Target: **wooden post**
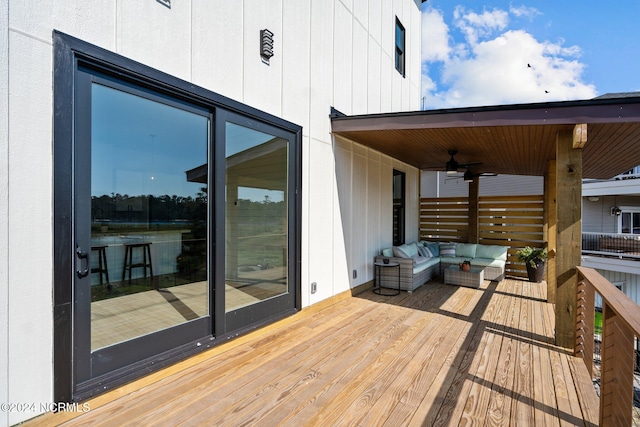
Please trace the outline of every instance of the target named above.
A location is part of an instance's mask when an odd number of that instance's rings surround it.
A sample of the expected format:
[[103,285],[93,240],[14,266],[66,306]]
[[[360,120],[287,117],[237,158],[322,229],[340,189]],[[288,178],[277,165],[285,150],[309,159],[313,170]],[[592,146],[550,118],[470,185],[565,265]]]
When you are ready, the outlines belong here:
[[474,176],[473,181],[469,182],[468,211],[468,243],[479,243],[479,177]]
[[555,312],[556,324],[556,345],[574,350],[575,342],[576,308],[577,274],[576,266],[580,265],[581,257],[581,226],[582,178],[582,150],[573,148],[573,132],[559,132],[556,137],[556,183],[557,221],[556,276],[557,280]]
[[633,390],[634,350],[634,333],[618,315],[611,309],[607,303],[603,301],[603,323],[601,364],[600,403],[600,415],[599,426],[606,426],[613,425],[628,426],[632,425]]
[[556,256],[557,248],[556,244],[557,240],[557,211],[556,188],[557,184],[556,175],[556,164],[555,160],[550,160],[546,173],[544,177],[544,196],[545,200],[544,207],[544,216],[543,239],[547,244],[548,256],[546,270],[547,294],[547,301],[555,305],[556,299],[556,289],[557,285],[556,274]]

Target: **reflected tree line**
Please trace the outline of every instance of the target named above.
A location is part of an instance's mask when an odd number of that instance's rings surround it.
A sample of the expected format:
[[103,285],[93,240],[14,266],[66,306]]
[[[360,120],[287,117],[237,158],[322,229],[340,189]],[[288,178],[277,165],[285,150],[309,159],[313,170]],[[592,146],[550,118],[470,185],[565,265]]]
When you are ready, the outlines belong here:
[[93,222],[146,223],[169,223],[179,221],[191,223],[206,220],[207,210],[207,188],[203,187],[195,196],[161,195],[163,196],[144,195],[130,196],[126,194],[116,194],[97,196],[92,197],[92,217]]

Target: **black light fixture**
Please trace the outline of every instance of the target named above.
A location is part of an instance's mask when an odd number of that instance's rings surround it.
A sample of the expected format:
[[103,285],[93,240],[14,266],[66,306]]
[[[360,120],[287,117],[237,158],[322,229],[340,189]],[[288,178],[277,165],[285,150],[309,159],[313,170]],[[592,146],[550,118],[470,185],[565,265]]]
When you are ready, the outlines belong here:
[[454,153],[452,154],[450,150],[451,157],[450,160],[446,162],[445,169],[446,173],[449,174],[454,174],[458,172],[458,163],[453,157]]
[[464,177],[464,182],[472,182],[474,177],[473,173],[471,172],[469,168],[467,168],[464,174],[463,179]]

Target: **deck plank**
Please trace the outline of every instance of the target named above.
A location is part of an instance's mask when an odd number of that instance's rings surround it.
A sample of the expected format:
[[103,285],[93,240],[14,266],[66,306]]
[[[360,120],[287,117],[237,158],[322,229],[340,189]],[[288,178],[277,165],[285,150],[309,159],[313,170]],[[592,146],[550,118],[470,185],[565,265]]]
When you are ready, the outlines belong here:
[[553,345],[554,312],[552,306],[544,301],[546,285],[507,279],[497,284],[486,282],[479,290],[443,285],[441,281],[434,281],[410,294],[387,297],[375,295],[370,290],[352,298],[340,299],[322,309],[312,309],[221,346],[151,375],[146,379],[90,400],[91,411],[71,419],[71,414],[47,414],[26,425],[234,425],[359,425],[363,426],[446,425],[592,425],[598,414],[593,410],[594,392],[583,363]]
[[501,290],[493,295],[491,305],[492,309],[487,311],[483,320],[488,323],[482,335],[484,347],[476,356],[477,361],[477,367],[473,373],[469,390],[460,420],[460,424],[473,425],[483,425],[487,415],[487,411],[491,394],[491,386],[493,382],[504,331],[504,321],[506,317],[510,302],[508,297],[501,292],[505,288],[501,286],[495,290]]
[[[483,296],[475,311],[474,316],[468,319],[476,326],[470,336],[460,365],[457,370],[456,377],[447,391],[445,397],[433,425],[446,425],[450,423],[457,424],[466,412],[473,411],[476,403],[478,402],[474,387],[479,385],[478,379],[482,378],[484,365],[487,359],[486,348],[491,336],[487,331],[487,325],[495,322],[500,311],[499,303],[499,296],[495,296],[496,283],[485,282],[482,288]],[[465,417],[465,422],[469,421]]]
[[[553,343],[552,330],[549,329],[549,317],[544,314],[548,311],[543,308],[534,310],[533,323],[533,334],[536,338],[536,345],[533,346],[534,382],[534,392],[535,408],[534,417],[535,425],[555,427],[560,425],[556,404],[555,389],[553,385],[553,377],[550,368],[550,358],[549,353]],[[533,287],[537,291],[532,295],[539,300],[543,300],[546,293],[540,292],[541,287]],[[535,304],[537,307],[541,304]]]
[[[498,362],[496,366],[491,392],[487,414],[487,423],[490,425],[509,425],[513,395],[512,389],[513,385],[515,370],[515,363],[517,352],[517,341],[512,335],[517,328],[519,321],[521,300],[511,297],[508,312],[505,321],[505,329],[500,348]],[[512,294],[516,288],[514,282],[509,282],[505,288],[506,293]]]

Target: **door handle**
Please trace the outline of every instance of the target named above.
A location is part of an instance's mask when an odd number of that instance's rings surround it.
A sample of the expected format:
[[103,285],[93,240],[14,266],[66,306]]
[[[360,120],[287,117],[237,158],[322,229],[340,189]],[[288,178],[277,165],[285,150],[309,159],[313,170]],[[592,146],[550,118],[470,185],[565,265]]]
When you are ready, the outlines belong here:
[[86,277],[89,273],[89,253],[85,252],[78,246],[76,252],[79,262],[81,268],[77,270],[77,274],[79,278]]

